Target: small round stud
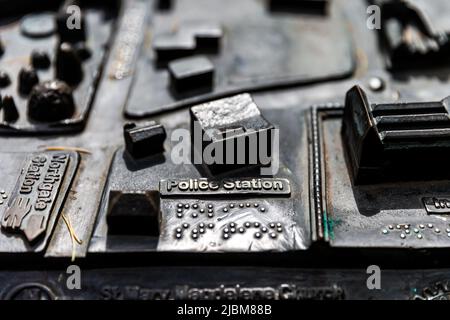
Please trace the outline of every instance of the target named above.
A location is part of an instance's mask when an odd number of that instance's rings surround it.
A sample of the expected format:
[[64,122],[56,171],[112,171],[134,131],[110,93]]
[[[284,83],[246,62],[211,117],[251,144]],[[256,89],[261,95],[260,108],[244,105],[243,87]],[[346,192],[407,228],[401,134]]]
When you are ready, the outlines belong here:
[[263,235],[259,232],[256,232],[254,235],[255,238],[260,239],[262,236]]

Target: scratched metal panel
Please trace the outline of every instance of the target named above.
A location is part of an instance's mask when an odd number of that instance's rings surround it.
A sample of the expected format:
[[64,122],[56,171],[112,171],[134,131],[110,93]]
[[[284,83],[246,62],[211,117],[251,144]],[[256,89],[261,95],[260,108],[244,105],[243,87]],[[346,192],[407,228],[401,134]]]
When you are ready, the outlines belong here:
[[[182,0],[176,2],[170,12],[155,12],[152,16],[148,31],[150,35],[141,54],[135,76],[135,84],[130,93],[130,98],[126,105],[125,114],[131,118],[144,117],[183,106],[196,104],[209,99],[238,92],[266,89],[282,86],[345,78],[354,72],[354,57],[352,41],[346,21],[339,5],[332,1],[329,15],[319,16],[304,14],[270,13],[267,2],[254,0],[244,1],[225,1],[218,0],[194,1]],[[176,31],[183,32],[182,25],[199,21],[212,21],[222,26],[224,33],[220,49],[217,54],[207,54],[215,69],[213,90],[207,93],[191,95],[183,93],[173,93],[169,88],[169,75],[167,69],[158,65],[152,46],[152,41],[159,35]]]

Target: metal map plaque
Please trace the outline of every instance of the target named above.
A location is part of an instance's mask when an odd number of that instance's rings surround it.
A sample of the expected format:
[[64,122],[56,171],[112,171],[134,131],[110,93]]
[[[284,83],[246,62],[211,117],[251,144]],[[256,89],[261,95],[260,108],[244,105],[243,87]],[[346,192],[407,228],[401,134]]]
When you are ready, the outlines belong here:
[[[33,242],[45,233],[49,225],[49,221],[52,214],[60,211],[60,207],[68,188],[68,184],[63,183],[72,179],[74,173],[73,166],[77,166],[78,157],[75,153],[67,152],[46,152],[33,154],[27,158],[18,178],[14,189],[9,199],[7,207],[3,211],[1,224],[3,229],[8,232],[14,231],[23,233],[29,242]],[[72,170],[67,169],[72,164]]]

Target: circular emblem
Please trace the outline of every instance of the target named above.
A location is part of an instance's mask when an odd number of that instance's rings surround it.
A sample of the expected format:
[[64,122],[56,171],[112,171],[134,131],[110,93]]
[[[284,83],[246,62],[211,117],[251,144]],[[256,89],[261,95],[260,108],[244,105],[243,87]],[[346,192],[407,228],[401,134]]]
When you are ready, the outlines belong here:
[[52,290],[48,286],[38,283],[25,283],[13,287],[5,294],[4,299],[7,300],[53,300],[57,297]]

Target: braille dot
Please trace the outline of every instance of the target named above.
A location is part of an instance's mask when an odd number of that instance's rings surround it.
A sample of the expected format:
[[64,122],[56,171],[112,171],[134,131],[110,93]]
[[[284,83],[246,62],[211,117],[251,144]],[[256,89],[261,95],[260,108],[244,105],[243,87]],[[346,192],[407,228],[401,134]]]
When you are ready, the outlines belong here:
[[199,210],[200,213],[204,213],[205,212],[205,208],[204,210],[203,208]]
[[210,218],[214,217],[214,214],[213,213],[209,213],[208,216]]
[[260,210],[261,212],[265,212],[265,208],[263,207],[261,207]]
[[198,229],[193,229],[192,232],[193,234],[197,234],[198,233]]
[[409,229],[410,227],[409,223],[408,225],[407,223],[404,227],[405,229]]
[[175,237],[178,239],[181,239],[182,238],[182,234],[178,233],[177,233]]
[[258,239],[261,238],[262,234],[258,232],[257,231],[254,235],[254,237]]
[[389,225],[388,227],[391,231],[392,230],[394,229],[393,225]]
[[427,228],[433,228],[433,226],[430,222],[427,226],[429,227]]
[[283,230],[282,228],[277,228],[277,232],[281,233]]
[[196,240],[197,238],[198,240],[198,234],[193,234],[191,235],[192,239]]
[[192,208],[193,207],[195,209],[199,208],[198,207],[198,204],[193,204]]
[[406,235],[402,233],[401,235],[400,233],[400,238],[405,239],[406,237]]
[[197,218],[198,216],[198,214],[197,213],[193,213],[192,216],[193,218]]
[[383,234],[388,234],[388,230],[384,229],[382,231]]
[[446,232],[449,233],[450,233],[450,228],[446,228]]
[[440,229],[439,228],[435,228],[435,230],[433,230],[437,233],[440,233]]
[[418,239],[422,239],[424,237],[420,234],[418,234],[417,237]]
[[186,229],[189,228],[190,225],[187,223],[183,223],[182,227]]
[[420,229],[424,229],[426,227],[422,224],[420,224],[419,227]]
[[419,231],[419,229],[415,228],[414,229],[414,233],[418,233]]
[[228,225],[232,228],[233,228],[237,225],[233,222],[232,222]]
[[275,223],[270,223],[269,226],[271,228],[275,228]]
[[4,203],[1,199],[0,201],[0,205],[2,205]]
[[189,207],[189,204],[185,204],[184,208],[185,207],[187,209],[189,209],[190,205]]
[[181,213],[177,213],[177,217],[179,218],[183,218],[183,214]]
[[254,207],[258,207],[259,206],[257,202],[256,204],[255,202]]
[[243,208],[244,206],[243,202],[242,204],[241,202],[239,205],[240,208]]
[[447,236],[450,237],[450,233],[447,233]]
[[184,206],[180,203],[178,203],[177,206],[178,208],[182,208]]
[[281,223],[277,223],[276,225],[278,228],[282,227],[282,224]]
[[250,207],[250,203],[246,203],[246,207]]
[[214,224],[213,223],[209,223],[208,226],[208,228],[213,229],[214,228]]
[[271,233],[269,234],[272,239],[273,237],[273,239],[277,237],[277,234],[275,233]]
[[179,213],[182,213],[184,211],[181,209],[177,209],[178,214]]
[[247,228],[250,228],[251,226],[250,222],[247,222],[243,225]]
[[401,229],[401,226],[400,225],[396,225],[397,230],[398,229]]
[[213,208],[213,205],[212,204],[208,204],[208,208],[211,209]]
[[234,208],[236,206],[234,204],[230,204],[229,206],[230,208]]
[[205,233],[205,229],[204,228],[200,228],[199,231],[201,234]]
[[261,230],[261,232],[265,233],[269,230],[265,227],[262,227]]
[[228,209],[227,208],[223,208],[223,212],[228,212]]
[[245,228],[241,227],[238,229],[239,233],[244,233],[245,232]]
[[408,229],[406,230],[405,231],[406,234],[410,234],[410,230]]
[[208,213],[213,213],[213,209],[208,209]]
[[205,224],[203,222],[199,224],[199,228],[204,228],[205,226]]
[[224,229],[223,230],[224,233],[228,233],[231,231],[227,228],[226,228]]
[[179,233],[183,232],[182,231],[182,229],[180,228],[176,228],[176,232]]
[[236,229],[235,228],[231,228],[230,231],[231,233],[235,233],[236,231]]
[[224,233],[226,234],[223,234],[222,238],[223,236],[223,240],[224,238],[225,240],[230,238],[230,235],[228,233]]
[[0,190],[0,194],[5,194],[5,190]]
[[254,225],[254,227],[258,228],[260,225],[260,223],[259,222],[255,222]]

